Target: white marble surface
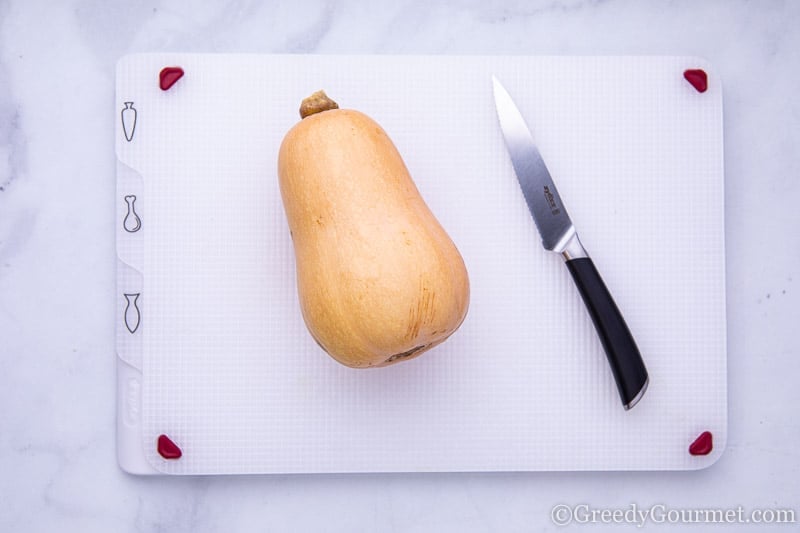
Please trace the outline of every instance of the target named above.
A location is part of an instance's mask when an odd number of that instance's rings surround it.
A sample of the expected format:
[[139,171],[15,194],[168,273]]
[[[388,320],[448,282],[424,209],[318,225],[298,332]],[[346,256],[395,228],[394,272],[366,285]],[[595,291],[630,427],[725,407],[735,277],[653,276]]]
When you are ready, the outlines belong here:
[[[797,415],[800,343],[795,332],[800,290],[800,212],[794,204],[800,200],[800,3],[771,1],[637,2],[633,0],[435,3],[415,1],[382,5],[361,3],[157,2],[7,0],[0,2],[0,473],[0,531],[542,531],[551,529],[550,510],[557,502],[611,508],[664,504],[671,507],[784,507],[800,512],[800,426]],[[727,452],[715,466],[698,472],[645,473],[450,474],[352,475],[191,478],[136,478],[120,472],[115,460],[114,227],[113,81],[115,60],[122,54],[138,51],[495,54],[694,54],[708,58],[723,78],[725,109],[730,420]],[[687,244],[703,254],[703,245],[687,237]],[[726,526],[710,525],[691,529],[721,531]],[[612,529],[597,523],[590,530]]]

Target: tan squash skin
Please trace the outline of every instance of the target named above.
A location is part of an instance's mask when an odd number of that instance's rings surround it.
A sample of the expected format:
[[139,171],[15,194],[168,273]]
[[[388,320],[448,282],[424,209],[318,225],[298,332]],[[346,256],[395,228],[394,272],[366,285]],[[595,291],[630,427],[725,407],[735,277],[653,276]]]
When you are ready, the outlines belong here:
[[280,188],[295,251],[299,297],[303,316],[309,331],[321,347],[341,364],[356,368],[384,366],[415,357],[445,340],[458,328],[466,316],[469,299],[469,280],[462,256],[421,197],[392,141],[378,124],[364,114],[354,110],[330,109],[306,117],[288,132],[280,148],[278,165]]

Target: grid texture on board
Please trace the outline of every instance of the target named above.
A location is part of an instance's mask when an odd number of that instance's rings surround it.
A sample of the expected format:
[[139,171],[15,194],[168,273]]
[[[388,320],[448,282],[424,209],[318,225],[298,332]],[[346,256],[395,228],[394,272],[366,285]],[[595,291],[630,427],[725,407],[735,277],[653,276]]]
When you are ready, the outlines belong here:
[[[136,101],[136,135],[128,142],[117,124],[117,156],[141,176],[146,229],[142,234],[141,293],[142,448],[147,460],[159,471],[176,474],[294,472],[688,469],[711,465],[724,447],[726,428],[725,301],[721,86],[712,68],[695,58],[443,57],[368,57],[145,54],[123,57],[117,71],[117,103]],[[397,145],[423,197],[461,251],[471,278],[471,300],[467,320],[448,341],[415,360],[382,369],[354,370],[340,366],[318,348],[303,324],[296,293],[294,256],[277,184],[277,152],[284,135],[297,121],[299,100],[321,87],[344,107],[360,109],[380,123]],[[637,340],[651,376],[649,391],[636,409],[624,413],[597,335],[561,258],[543,251],[502,141],[492,99],[491,74],[499,77],[525,116],[577,228]],[[716,450],[706,457],[688,456],[687,446],[704,429],[714,433]],[[681,77],[684,69],[698,67],[709,71],[709,91],[699,94]],[[184,451],[180,460],[164,461],[154,447],[159,434],[167,434]],[[169,91],[158,89],[159,69],[178,64],[187,72]]]

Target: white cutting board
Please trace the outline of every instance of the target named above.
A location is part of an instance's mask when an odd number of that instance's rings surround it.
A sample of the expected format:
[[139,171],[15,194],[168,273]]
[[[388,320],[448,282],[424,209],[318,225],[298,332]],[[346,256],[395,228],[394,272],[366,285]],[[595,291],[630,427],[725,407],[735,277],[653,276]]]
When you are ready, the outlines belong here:
[[[118,258],[119,454],[121,467],[131,472],[181,474],[315,472],[695,469],[711,465],[724,450],[727,429],[722,100],[720,80],[708,63],[693,57],[522,57],[286,56],[147,54],[126,56],[118,63],[115,111],[118,166],[117,223]],[[294,257],[277,185],[276,158],[283,135],[298,121],[299,100],[321,87],[344,107],[357,108],[377,120],[394,140],[425,200],[461,250],[471,278],[471,303],[466,321],[447,342],[416,359],[383,369],[355,370],[339,365],[317,347],[302,322],[295,285]],[[543,251],[502,140],[492,98],[491,74],[499,77],[525,116],[577,228],[637,340],[650,374],[650,389],[633,411],[623,411],[602,347],[561,257]],[[714,451],[704,456],[689,455],[688,447],[703,430],[713,433]],[[166,66],[181,66],[186,75],[167,91],[159,89],[159,72]],[[701,94],[682,77],[687,68],[705,68],[710,88]],[[155,446],[160,435],[167,435],[183,452],[179,459],[163,459]]]

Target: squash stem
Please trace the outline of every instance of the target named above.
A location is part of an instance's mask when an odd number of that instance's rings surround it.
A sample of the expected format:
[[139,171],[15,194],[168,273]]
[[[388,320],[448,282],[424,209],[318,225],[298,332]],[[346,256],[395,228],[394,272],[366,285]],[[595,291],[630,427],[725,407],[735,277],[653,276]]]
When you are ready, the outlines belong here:
[[330,110],[339,108],[338,104],[327,96],[323,90],[321,90],[313,93],[302,101],[299,111],[302,119],[314,114]]

